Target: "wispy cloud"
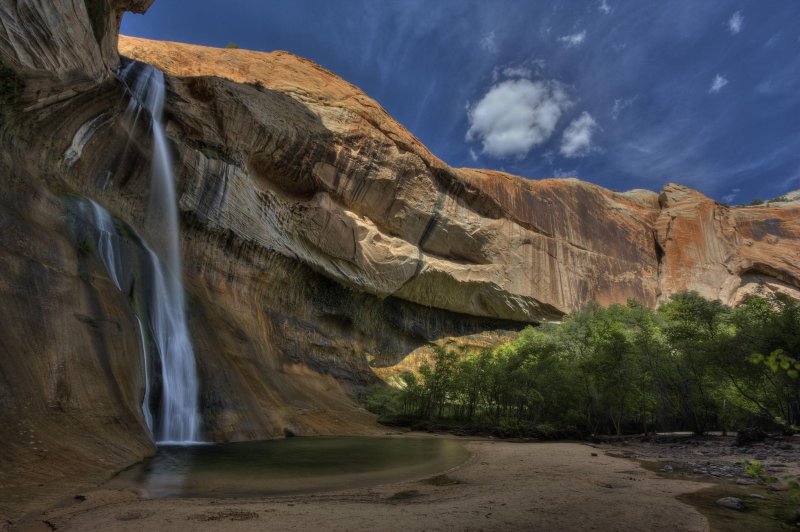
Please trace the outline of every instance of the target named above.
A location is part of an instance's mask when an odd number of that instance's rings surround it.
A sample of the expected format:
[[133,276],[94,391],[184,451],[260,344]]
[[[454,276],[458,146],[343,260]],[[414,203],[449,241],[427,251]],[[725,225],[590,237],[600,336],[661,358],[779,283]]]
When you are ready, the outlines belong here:
[[741,32],[744,20],[744,16],[742,15],[741,11],[736,11],[731,17],[728,22],[729,29],[731,33],[735,35]]
[[586,37],[586,30],[581,31],[570,35],[565,35],[559,38],[559,42],[560,41],[565,44],[567,48],[572,48],[580,46],[584,41]]
[[509,67],[505,68],[502,72],[505,77],[512,78],[529,78],[533,75],[531,69],[523,66],[516,67]]
[[733,188],[730,193],[722,197],[721,200],[726,203],[733,203],[733,202],[737,196],[741,191],[741,189],[739,188]]
[[721,75],[717,74],[714,79],[708,92],[713,94],[718,93],[729,83],[727,79]]
[[765,48],[771,48],[777,44],[781,39],[781,34],[780,32],[776,34],[771,36],[766,42],[763,46]]
[[592,142],[594,134],[598,127],[597,123],[589,113],[584,111],[578,118],[572,121],[564,131],[560,148],[560,153],[564,156],[570,158],[587,156],[592,150]]
[[470,127],[466,135],[466,141],[480,141],[482,145],[481,153],[496,158],[521,158],[528,154],[532,148],[545,142],[551,137],[562,114],[572,104],[563,85],[556,81],[533,81],[526,79],[511,79],[493,85],[480,101],[468,108],[468,118]]
[[477,162],[479,157],[477,153],[471,148],[469,150],[470,159],[471,158],[473,162]]
[[612,10],[611,6],[608,4],[607,0],[601,0],[601,1],[598,8],[599,10],[606,14],[610,14]]
[[492,72],[492,84],[502,77],[507,78],[525,78],[532,79],[534,76],[539,77],[543,77],[543,73],[546,67],[547,63],[544,59],[529,59],[524,62],[507,65],[503,65],[495,67]]
[[480,43],[481,48],[485,51],[493,54],[498,52],[499,50],[496,40],[495,32],[492,31],[481,38]]
[[631,98],[615,99],[614,102],[611,113],[612,120],[617,120],[623,111],[631,106],[634,102],[638,96],[635,96]]
[[553,177],[562,178],[578,178],[578,171],[575,169],[567,170],[559,167],[552,170]]

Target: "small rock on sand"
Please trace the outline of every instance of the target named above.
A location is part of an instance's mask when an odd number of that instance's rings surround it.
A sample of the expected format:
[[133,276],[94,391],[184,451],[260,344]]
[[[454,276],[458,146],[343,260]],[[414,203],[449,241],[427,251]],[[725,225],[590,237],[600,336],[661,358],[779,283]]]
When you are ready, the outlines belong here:
[[727,508],[738,511],[743,511],[745,508],[745,504],[741,499],[734,497],[725,497],[717,500],[716,503],[721,506]]

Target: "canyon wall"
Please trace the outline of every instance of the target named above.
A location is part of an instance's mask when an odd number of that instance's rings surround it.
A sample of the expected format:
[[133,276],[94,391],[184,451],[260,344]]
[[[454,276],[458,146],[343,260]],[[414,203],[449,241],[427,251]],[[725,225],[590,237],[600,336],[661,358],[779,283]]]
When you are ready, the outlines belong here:
[[[287,435],[378,431],[371,416],[357,406],[353,395],[435,345],[488,347],[530,323],[556,319],[592,300],[608,305],[636,298],[653,307],[676,291],[689,289],[730,304],[757,288],[783,291],[800,298],[800,200],[746,208],[728,208],[684,187],[669,184],[662,192],[616,192],[574,179],[529,180],[495,171],[450,168],[359,89],[309,61],[284,52],[265,53],[211,48],[119,37],[121,56],[153,64],[167,73],[166,126],[178,177],[184,271],[191,330],[201,376],[204,435],[215,442]],[[124,9],[144,11],[152,1],[16,2],[0,0],[0,135],[3,141],[0,207],[0,349],[0,461],[0,485],[22,475],[31,486],[94,462],[98,473],[153,452],[142,418],[143,373],[136,315],[125,294],[116,289],[93,250],[77,236],[74,197],[94,198],[134,234],[153,242],[160,237],[146,222],[152,143],[145,116],[133,124],[124,118],[129,94],[115,75],[118,22]],[[138,236],[126,244],[135,255]]]

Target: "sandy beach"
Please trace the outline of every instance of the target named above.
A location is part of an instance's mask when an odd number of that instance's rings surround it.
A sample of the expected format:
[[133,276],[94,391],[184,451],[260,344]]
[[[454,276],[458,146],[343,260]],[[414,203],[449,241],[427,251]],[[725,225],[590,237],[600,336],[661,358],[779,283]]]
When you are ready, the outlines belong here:
[[630,460],[609,455],[601,449],[578,443],[515,443],[504,441],[465,441],[471,456],[464,464],[442,475],[366,488],[298,495],[232,499],[142,499],[132,491],[101,489],[88,491],[40,514],[31,514],[10,526],[10,530],[102,530],[106,531],[173,530],[577,530],[625,531],[644,530],[708,531],[708,520],[692,507],[677,500],[675,496],[703,489],[708,484],[659,477]]

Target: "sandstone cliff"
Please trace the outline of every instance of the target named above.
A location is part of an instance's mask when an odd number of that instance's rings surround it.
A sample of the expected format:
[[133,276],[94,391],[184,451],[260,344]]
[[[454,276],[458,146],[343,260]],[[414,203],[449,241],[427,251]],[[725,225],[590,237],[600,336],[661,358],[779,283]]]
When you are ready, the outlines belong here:
[[[269,209],[289,212],[280,223],[278,238],[255,232],[253,226],[277,228],[267,219],[234,230],[275,250],[285,245],[284,255],[293,255],[345,286],[382,297],[392,296],[428,306],[471,315],[529,321],[555,318],[593,299],[607,305],[634,297],[652,305],[675,291],[690,289],[732,304],[753,280],[752,276],[792,292],[800,276],[798,202],[775,203],[763,208],[727,208],[677,184],[666,187],[661,195],[646,191],[617,193],[574,179],[528,180],[494,171],[449,168],[357,88],[310,62],[284,52],[267,53],[217,49],[120,37],[121,54],[157,66],[175,77],[174,136],[191,139],[200,145],[220,148],[231,158],[224,163],[248,173],[255,184],[284,195],[284,202]],[[265,108],[244,110],[215,87],[219,78],[255,87],[247,100],[252,104],[262,94],[282,93],[309,112],[322,128],[279,123],[280,114]],[[216,119],[200,115],[197,92],[205,90]],[[237,133],[243,111],[256,121]],[[186,210],[197,213],[199,201],[184,197]],[[226,209],[227,199],[219,196],[218,208]]]
[[[212,440],[233,440],[299,434],[375,431],[373,418],[355,405],[353,393],[433,343],[486,346],[531,322],[553,320],[593,299],[608,305],[633,297],[653,306],[677,290],[692,289],[731,304],[759,285],[800,296],[800,200],[749,208],[727,208],[683,187],[671,184],[661,192],[615,192],[577,180],[528,180],[494,171],[449,168],[360,90],[313,63],[284,52],[266,53],[216,49],[119,37],[121,55],[158,66],[168,74],[167,132],[178,170],[184,268],[192,334],[201,375],[204,433]],[[98,473],[153,451],[141,415],[143,380],[135,310],[110,280],[96,254],[76,235],[74,197],[93,197],[115,215],[118,223],[147,240],[159,238],[146,224],[152,139],[142,121],[134,125],[123,119],[129,95],[113,73],[120,61],[114,49],[122,9],[146,10],[149,0],[0,2],[2,193],[0,197],[0,315],[3,319],[0,365],[0,485],[21,474],[32,488],[54,473],[67,475],[92,462]],[[136,237],[128,243],[132,257],[138,252]]]

